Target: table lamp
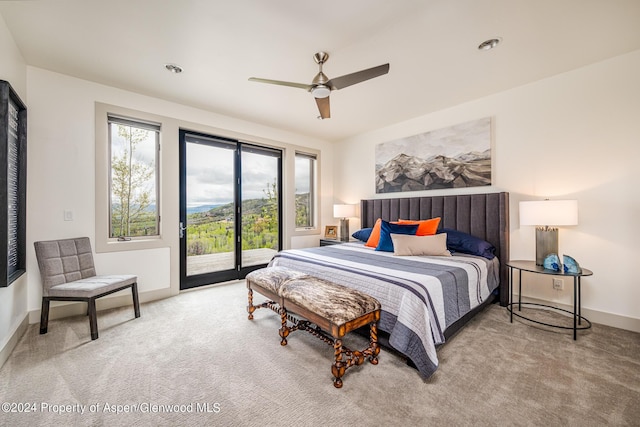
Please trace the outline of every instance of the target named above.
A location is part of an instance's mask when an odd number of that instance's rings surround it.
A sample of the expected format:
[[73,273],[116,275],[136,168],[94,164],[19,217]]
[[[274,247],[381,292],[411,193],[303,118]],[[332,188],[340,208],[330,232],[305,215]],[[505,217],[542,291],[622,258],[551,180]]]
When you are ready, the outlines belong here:
[[339,235],[341,241],[349,241],[350,236],[349,231],[349,217],[355,217],[356,209],[356,205],[340,204],[336,204],[333,206],[334,216],[336,218],[340,218],[340,237]]
[[577,200],[545,200],[543,201],[521,201],[519,204],[520,225],[532,225],[536,226],[536,264],[542,266],[546,256],[552,253],[558,254],[558,230],[555,226],[578,225],[578,211]]

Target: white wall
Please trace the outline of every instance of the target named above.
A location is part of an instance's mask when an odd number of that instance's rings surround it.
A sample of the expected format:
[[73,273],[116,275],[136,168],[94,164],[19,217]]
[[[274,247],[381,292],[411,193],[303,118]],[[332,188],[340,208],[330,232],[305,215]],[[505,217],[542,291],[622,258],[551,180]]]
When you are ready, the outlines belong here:
[[[534,83],[338,142],[340,149],[335,151],[334,182],[348,182],[349,186],[335,186],[335,197],[346,202],[356,202],[362,198],[383,197],[374,193],[374,153],[376,144],[488,116],[493,118],[493,190],[510,191],[511,259],[535,259],[534,227],[518,226],[518,201],[523,200],[539,200],[545,197],[556,199],[577,199],[579,204],[579,226],[560,228],[560,252],[573,256],[585,267],[593,271],[595,275],[583,279],[583,308],[598,322],[640,330],[640,276],[636,267],[640,256],[640,195],[637,170],[640,156],[640,50]],[[564,291],[552,291],[551,278],[535,279],[527,277],[524,281],[523,295],[569,305],[572,300],[572,287],[566,282]],[[418,192],[394,194],[390,197],[481,192],[487,187],[466,190]]]
[[[174,118],[176,123],[189,122],[199,129],[274,141],[321,150],[321,227],[338,222],[332,218],[331,206],[334,202],[357,203],[360,198],[374,197],[374,154],[375,144],[491,115],[494,128],[493,147],[494,189],[511,192],[511,259],[531,259],[534,255],[534,229],[518,225],[518,201],[546,197],[579,199],[580,225],[560,230],[560,252],[571,254],[595,274],[583,280],[583,307],[601,315],[601,322],[615,324],[618,318],[631,319],[634,326],[640,318],[640,283],[633,266],[640,256],[636,243],[639,235],[640,198],[632,170],[640,156],[640,50],[554,77],[348,139],[334,145],[290,133],[26,66],[0,15],[0,79],[9,80],[28,107],[28,183],[27,274],[7,288],[0,288],[0,352],[4,353],[29,311],[38,314],[41,290],[32,242],[36,240],[84,234],[94,239],[95,221],[95,142],[94,103],[101,102]],[[96,254],[97,269],[135,270],[141,276],[140,291],[151,293],[160,289],[176,291],[178,276],[177,237],[164,248],[123,253]],[[552,291],[550,282],[526,279],[524,294],[565,304],[570,302],[570,285],[562,292]],[[177,222],[177,141],[174,147],[175,163],[163,172],[166,185],[175,186],[174,199],[164,200],[167,220]],[[288,247],[314,246],[319,236],[289,236],[285,237]],[[63,222],[64,209],[74,210],[74,221]],[[164,265],[168,274],[158,275],[157,265]],[[425,194],[449,193],[453,191],[432,191]],[[405,196],[422,195],[418,192],[401,194]],[[459,192],[482,192],[482,188]],[[351,229],[357,228],[357,221],[352,220]]]
[[[23,325],[27,311],[27,275],[23,275],[7,288],[0,288],[0,367],[15,344],[16,331]],[[0,15],[0,60],[0,79],[9,82],[24,103],[27,99],[26,80],[26,65],[10,33],[2,16]]]
[[[97,272],[119,271],[136,273],[139,277],[140,300],[177,294],[179,287],[178,203],[178,130],[181,125],[193,130],[241,138],[257,142],[266,141],[283,147],[292,155],[291,146],[299,146],[321,150],[321,157],[332,158],[333,144],[204,111],[28,66],[27,71],[29,118],[29,139],[28,162],[29,166],[27,259],[28,271],[28,308],[32,313],[31,323],[36,322],[41,299],[41,285],[33,248],[33,241],[78,236],[89,236],[95,243],[95,102],[109,104],[170,118],[163,132],[161,185],[164,198],[161,203],[165,247],[135,251],[100,253],[95,254]],[[332,177],[330,161],[321,162],[322,188],[332,188]],[[318,236],[293,237],[292,226],[285,233],[285,246],[300,245],[295,239],[310,239],[317,244]],[[73,210],[74,221],[64,221],[63,210]],[[285,178],[293,172],[290,168],[284,171]],[[329,211],[330,206],[322,206],[323,211]]]

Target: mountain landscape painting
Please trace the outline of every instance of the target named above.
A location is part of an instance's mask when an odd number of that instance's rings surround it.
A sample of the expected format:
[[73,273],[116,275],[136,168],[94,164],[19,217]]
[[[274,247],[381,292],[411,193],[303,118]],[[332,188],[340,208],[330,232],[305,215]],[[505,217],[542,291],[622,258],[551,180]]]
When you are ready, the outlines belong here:
[[376,193],[402,192],[452,188],[459,188],[491,185],[491,118],[488,117],[388,142],[376,145]]

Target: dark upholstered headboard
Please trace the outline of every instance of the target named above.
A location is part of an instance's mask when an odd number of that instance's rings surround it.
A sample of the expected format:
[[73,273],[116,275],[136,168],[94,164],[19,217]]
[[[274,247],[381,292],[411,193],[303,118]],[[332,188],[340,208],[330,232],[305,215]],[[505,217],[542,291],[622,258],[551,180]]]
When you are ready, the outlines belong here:
[[454,195],[423,197],[361,200],[361,220],[362,228],[373,227],[378,217],[388,221],[395,221],[399,219],[427,219],[437,217],[441,217],[440,227],[451,228],[465,232],[481,238],[493,244],[500,262],[500,303],[505,306],[508,302],[508,269],[506,264],[509,260],[509,194],[505,192],[466,195]]

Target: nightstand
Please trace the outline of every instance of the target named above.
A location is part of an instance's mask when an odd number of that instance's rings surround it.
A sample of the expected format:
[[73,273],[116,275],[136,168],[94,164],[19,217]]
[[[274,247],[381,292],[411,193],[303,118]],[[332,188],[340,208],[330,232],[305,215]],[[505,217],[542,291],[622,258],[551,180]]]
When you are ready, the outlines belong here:
[[[581,315],[581,277],[590,276],[594,273],[588,269],[582,268],[582,273],[570,273],[558,272],[546,269],[532,261],[516,260],[518,261],[510,261],[506,264],[510,271],[509,278],[509,283],[510,301],[507,307],[511,315],[510,320],[512,324],[514,315],[529,321],[551,327],[565,329],[573,329],[573,339],[577,340],[577,330],[589,329],[591,326],[591,322]],[[573,279],[573,312],[552,306],[543,304],[522,302],[522,276],[523,272],[571,278]],[[517,311],[520,312],[523,305],[542,307],[556,311],[572,314],[573,318],[573,327],[546,323],[532,319],[514,311],[514,306],[517,306]],[[519,270],[518,297],[518,303],[513,301],[513,270]],[[582,320],[587,324],[582,326]]]
[[320,241],[320,246],[324,246],[335,245],[346,243],[356,242],[359,241],[355,239],[351,239],[348,241],[344,241],[337,239],[325,239],[321,238]]

